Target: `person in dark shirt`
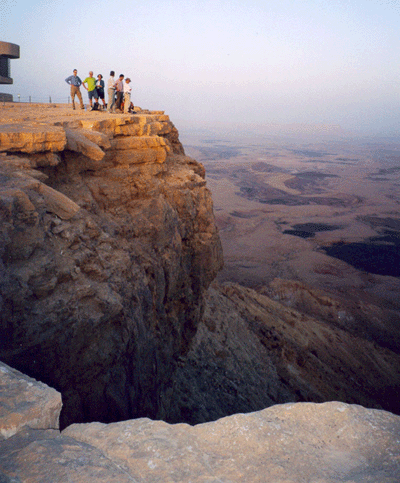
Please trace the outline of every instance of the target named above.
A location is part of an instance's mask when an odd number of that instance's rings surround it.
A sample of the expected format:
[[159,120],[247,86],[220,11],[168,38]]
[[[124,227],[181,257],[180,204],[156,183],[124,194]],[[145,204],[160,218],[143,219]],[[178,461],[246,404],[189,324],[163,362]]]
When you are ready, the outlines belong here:
[[121,112],[121,106],[123,99],[124,91],[123,93],[124,85],[124,81],[123,83],[124,75],[122,74],[120,74],[119,78],[116,83],[115,85],[116,87],[116,97],[117,95],[116,102],[116,108],[120,110]]
[[80,102],[80,105],[81,109],[84,109],[84,106],[81,93],[80,91],[80,87],[82,83],[81,79],[77,76],[77,69],[73,69],[73,75],[69,76],[65,80],[70,86],[70,91],[72,102],[72,108],[75,109],[75,95],[77,96]]
[[97,99],[95,99],[97,103],[99,98],[102,100],[103,108],[104,109],[106,108],[105,99],[104,89],[105,87],[105,83],[101,74],[98,74],[96,83]]

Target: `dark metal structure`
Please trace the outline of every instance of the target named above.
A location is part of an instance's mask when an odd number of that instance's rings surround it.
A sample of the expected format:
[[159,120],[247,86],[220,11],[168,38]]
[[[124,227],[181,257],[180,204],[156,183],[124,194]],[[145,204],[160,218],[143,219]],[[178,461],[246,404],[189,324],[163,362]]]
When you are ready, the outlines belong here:
[[[15,59],[20,57],[20,47],[15,44],[0,41],[0,84],[13,84],[13,80],[10,76],[10,59]],[[13,101],[13,96],[10,94],[6,94],[0,93],[0,101]]]

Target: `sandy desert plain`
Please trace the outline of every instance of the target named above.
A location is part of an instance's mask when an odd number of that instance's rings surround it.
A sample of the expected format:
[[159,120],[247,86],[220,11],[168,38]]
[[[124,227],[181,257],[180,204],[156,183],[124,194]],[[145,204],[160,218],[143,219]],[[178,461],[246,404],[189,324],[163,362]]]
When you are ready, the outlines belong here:
[[[212,192],[215,212],[223,247],[225,267],[219,276],[219,281],[233,281],[268,293],[290,305],[290,294],[280,293],[278,280],[290,280],[321,291],[321,304],[325,294],[340,300],[342,309],[336,316],[343,327],[352,321],[358,308],[368,312],[376,325],[390,325],[392,334],[399,332],[400,310],[400,257],[399,253],[400,231],[400,139],[348,137],[342,134],[331,136],[297,134],[249,135],[227,134],[219,137],[208,134],[180,134],[187,154],[202,163],[206,169],[208,185]],[[397,352],[400,348],[394,340],[388,345]]]

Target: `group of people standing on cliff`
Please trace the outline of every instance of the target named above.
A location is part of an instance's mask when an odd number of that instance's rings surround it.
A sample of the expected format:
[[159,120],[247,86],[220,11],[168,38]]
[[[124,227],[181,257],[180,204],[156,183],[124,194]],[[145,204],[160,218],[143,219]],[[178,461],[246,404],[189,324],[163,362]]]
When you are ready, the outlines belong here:
[[108,98],[108,105],[105,101],[105,83],[102,74],[98,74],[96,79],[93,75],[93,71],[89,71],[89,75],[83,82],[77,74],[77,69],[73,69],[73,74],[64,80],[70,85],[70,90],[72,102],[72,108],[75,109],[75,97],[76,95],[80,103],[80,108],[85,109],[80,88],[81,84],[88,92],[90,109],[94,110],[99,108],[99,98],[102,102],[102,109],[108,109],[109,113],[114,113],[118,110],[125,113],[134,113],[133,106],[131,99],[131,94],[132,88],[130,84],[131,79],[121,74],[117,80],[115,78],[115,72],[111,71],[107,84]]

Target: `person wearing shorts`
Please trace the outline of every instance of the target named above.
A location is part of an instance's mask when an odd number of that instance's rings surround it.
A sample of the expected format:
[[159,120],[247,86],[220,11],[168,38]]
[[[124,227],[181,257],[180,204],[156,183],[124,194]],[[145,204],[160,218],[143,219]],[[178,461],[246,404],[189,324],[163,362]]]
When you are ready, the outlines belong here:
[[99,97],[102,101],[103,107],[104,110],[106,108],[105,99],[105,92],[104,94],[105,83],[101,74],[98,74],[96,84],[96,89],[97,93],[96,102],[98,102]]
[[[93,107],[92,103],[94,98],[95,100],[97,96],[96,84],[96,80],[93,76],[93,72],[91,70],[89,73],[89,77],[88,77],[84,80],[82,84],[84,88],[88,91],[88,92],[89,101],[91,109]],[[87,88],[86,86],[85,84],[87,84]]]

